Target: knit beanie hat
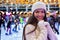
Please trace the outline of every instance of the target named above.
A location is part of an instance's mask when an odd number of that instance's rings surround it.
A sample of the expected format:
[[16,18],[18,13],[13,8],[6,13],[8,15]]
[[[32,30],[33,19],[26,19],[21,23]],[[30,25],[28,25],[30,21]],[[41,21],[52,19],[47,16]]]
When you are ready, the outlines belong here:
[[37,9],[44,9],[46,12],[46,4],[42,2],[38,1],[40,2],[37,2],[32,5],[32,10],[31,8],[32,12],[32,13]]

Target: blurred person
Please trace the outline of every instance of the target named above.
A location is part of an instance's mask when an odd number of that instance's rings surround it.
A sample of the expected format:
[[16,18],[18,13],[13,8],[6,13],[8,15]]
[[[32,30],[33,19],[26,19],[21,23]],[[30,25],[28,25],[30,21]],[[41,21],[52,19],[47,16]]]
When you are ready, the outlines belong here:
[[15,26],[13,29],[14,32],[18,32],[18,28],[20,31],[19,20],[17,19],[14,20]]
[[33,15],[29,18],[27,23],[24,27],[23,32],[23,40],[57,40],[56,36],[55,35],[50,26],[50,24],[45,20],[47,20],[46,15],[46,5],[42,2],[37,2],[33,4],[32,7],[32,11]]
[[15,16],[15,15],[12,15],[12,21],[14,24]]
[[2,13],[0,11],[0,33],[1,35],[1,30],[2,18]]
[[0,11],[0,26],[1,28],[2,20],[2,13]]
[[16,20],[14,21],[15,23],[15,27],[13,29],[14,32],[18,32],[17,29],[17,25],[18,25]]
[[9,20],[9,16],[7,14],[5,18],[6,22],[6,24]]
[[55,25],[57,22],[57,18],[56,11],[53,11],[52,15],[50,15],[50,22],[49,20],[50,25],[54,32],[58,32],[56,33],[59,34],[58,30]]
[[7,33],[4,34],[8,35],[12,34],[11,31],[11,27],[12,19],[9,19],[8,23],[7,24],[7,31],[6,29]]
[[51,18],[50,17],[50,13],[47,11],[46,15],[47,19],[48,23],[49,22]]
[[18,18],[20,19],[20,23],[22,26],[23,28],[24,18],[22,17]]
[[51,27],[53,31],[58,33],[58,31],[55,27],[55,23],[54,18],[51,14],[50,18],[51,18],[49,22]]
[[5,18],[7,23],[9,20],[10,15],[11,17],[11,12],[7,11],[9,12],[6,12],[6,17]]
[[25,24],[26,22],[26,17],[23,17],[23,20]]
[[6,30],[5,23],[5,16],[6,16],[5,12],[2,12],[2,22],[4,29],[5,30]]
[[[57,19],[57,23],[55,24],[57,28],[58,29],[58,33],[59,31],[60,26],[59,28],[60,25],[60,15],[58,15]],[[57,24],[58,25],[56,25],[56,24]]]
[[18,15],[15,11],[15,19],[19,19],[19,13]]

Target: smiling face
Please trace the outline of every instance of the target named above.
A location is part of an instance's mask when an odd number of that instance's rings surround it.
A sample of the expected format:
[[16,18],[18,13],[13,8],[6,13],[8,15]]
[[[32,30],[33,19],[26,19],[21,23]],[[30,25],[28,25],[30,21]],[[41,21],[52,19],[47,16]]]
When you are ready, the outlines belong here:
[[34,15],[35,17],[38,21],[43,20],[43,19],[45,15],[45,13],[43,9],[37,9],[34,11]]

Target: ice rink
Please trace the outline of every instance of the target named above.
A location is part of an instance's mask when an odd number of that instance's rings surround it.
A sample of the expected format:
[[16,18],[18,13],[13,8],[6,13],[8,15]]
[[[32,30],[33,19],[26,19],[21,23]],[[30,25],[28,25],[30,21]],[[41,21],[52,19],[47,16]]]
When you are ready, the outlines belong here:
[[[4,28],[2,26],[1,33],[1,40],[22,40],[22,34],[23,28],[21,24],[19,25],[20,27],[20,31],[19,29],[17,33],[12,31],[11,29],[12,33],[11,35],[5,35],[6,31],[7,30],[2,29]],[[58,39],[59,40],[60,40],[60,33],[58,36],[56,33],[56,35]],[[14,26],[15,25],[12,25],[12,29]],[[59,29],[60,31],[60,28]]]

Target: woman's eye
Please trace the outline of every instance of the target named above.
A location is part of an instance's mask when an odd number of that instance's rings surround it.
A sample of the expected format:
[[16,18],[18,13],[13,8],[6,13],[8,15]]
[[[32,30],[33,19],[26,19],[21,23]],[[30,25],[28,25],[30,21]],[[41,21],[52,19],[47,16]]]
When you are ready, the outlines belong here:
[[44,11],[41,11],[41,13],[44,13]]
[[36,13],[39,13],[39,11],[36,11]]

